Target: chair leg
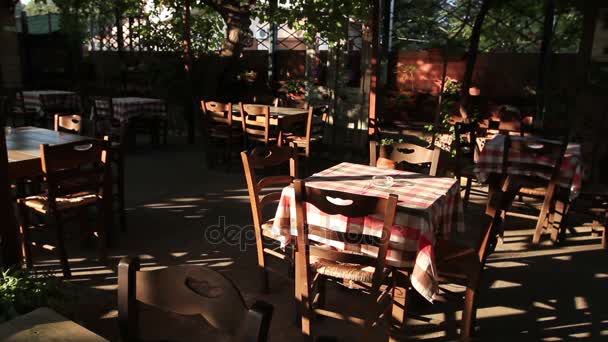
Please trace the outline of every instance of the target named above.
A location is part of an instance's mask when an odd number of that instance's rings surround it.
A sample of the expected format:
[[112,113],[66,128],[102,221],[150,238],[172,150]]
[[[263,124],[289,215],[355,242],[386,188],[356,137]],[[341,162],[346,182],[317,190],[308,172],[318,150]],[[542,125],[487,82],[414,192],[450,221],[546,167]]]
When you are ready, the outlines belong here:
[[124,160],[124,156],[122,152],[120,154],[117,165],[118,171],[117,169],[118,175],[117,180],[119,208],[120,224],[120,228],[121,232],[126,232],[127,228],[126,223],[125,200],[125,184],[124,177],[125,179]]
[[[399,341],[402,334],[404,332],[407,321],[407,303],[408,305],[407,297],[408,293],[407,289],[408,285],[408,279],[406,274],[404,274],[400,271],[396,270],[394,273],[394,281],[393,296],[392,315],[392,319],[395,320],[395,327],[394,332],[390,334],[389,341]],[[391,326],[393,325],[391,321]]]
[[462,323],[461,340],[466,341],[470,340],[473,334],[474,326],[476,318],[477,304],[476,306],[477,296],[476,289],[469,286],[467,286],[466,290],[464,308],[462,316]]
[[258,256],[258,266],[260,277],[260,293],[268,293],[269,287],[269,280],[268,273],[265,266],[265,256],[263,243],[263,239],[261,229],[255,228],[256,240],[256,248]]
[[544,229],[544,224],[550,209],[551,205],[551,198],[548,197],[550,196],[545,196],[541,210],[538,219],[532,242],[534,244],[538,244],[540,241],[541,236]]
[[23,204],[19,204],[18,206],[20,221],[19,229],[21,237],[21,243],[22,255],[25,260],[27,268],[32,268],[33,266],[30,241],[29,234],[29,221],[27,209]]
[[472,177],[468,177],[466,182],[464,199],[462,200],[464,201],[463,206],[466,208],[468,205],[472,184]]
[[602,248],[604,249],[608,249],[607,236],[608,224],[604,224],[604,227],[602,237]]
[[62,224],[61,219],[61,213],[57,212],[51,215],[51,220],[53,221],[53,225],[55,229],[56,234],[56,238],[57,248],[64,278],[71,278],[71,273],[64,243],[64,237]]
[[111,210],[108,214],[105,209],[106,206],[103,200],[98,202],[97,207],[98,213],[98,219],[96,233],[97,233],[99,254],[99,259],[102,264],[106,264],[107,258],[107,229],[108,229],[106,217],[111,214]]

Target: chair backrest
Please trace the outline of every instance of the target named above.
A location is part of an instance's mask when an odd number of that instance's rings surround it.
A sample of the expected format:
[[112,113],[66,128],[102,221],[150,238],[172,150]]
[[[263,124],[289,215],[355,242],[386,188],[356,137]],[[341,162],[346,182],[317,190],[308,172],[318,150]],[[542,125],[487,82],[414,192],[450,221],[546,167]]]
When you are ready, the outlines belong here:
[[57,145],[40,144],[42,172],[46,181],[49,200],[49,208],[53,211],[55,204],[55,198],[61,196],[83,192],[89,192],[102,196],[104,188],[109,184],[105,183],[110,180],[108,159],[108,142],[95,139],[86,140]]
[[[310,272],[310,257],[314,256],[332,261],[374,267],[372,286],[375,290],[379,289],[386,262],[386,257],[392,229],[394,222],[398,196],[393,194],[389,195],[388,199],[329,190],[307,187],[303,180],[294,180],[296,207],[297,240],[298,252],[304,252],[303,258],[307,272]],[[356,232],[342,232],[308,223],[307,213],[312,206],[328,215],[340,215],[350,218],[363,218],[371,216],[375,219],[380,218],[383,222],[379,236]],[[326,246],[331,245],[331,241],[346,244],[377,248],[377,255],[361,254],[348,251],[342,251]],[[309,240],[309,234],[321,237],[325,241],[324,245],[310,245]]]
[[232,103],[223,103],[212,101],[201,101],[201,106],[204,116],[204,124],[223,124],[228,126],[232,126]]
[[560,168],[567,146],[567,137],[564,137],[560,140],[555,140],[539,138],[511,136],[505,135],[505,142],[503,168],[503,173],[508,175],[509,169],[513,168],[526,171],[532,175],[547,174],[551,175],[552,180],[559,175]]
[[75,115],[67,114],[69,115],[54,114],[54,130],[58,132],[64,132],[76,134],[82,134],[82,116],[74,114]]
[[[431,176],[436,176],[437,174],[440,155],[441,151],[439,147],[435,146],[435,148],[431,149],[418,145],[410,143],[399,143],[392,145],[392,150],[389,159],[397,163],[402,163],[406,164],[404,169],[416,172],[420,172],[428,166],[430,167],[428,174]],[[380,144],[374,140],[370,140],[369,146],[370,150],[370,166],[378,166],[377,163]]]
[[97,120],[109,118],[114,118],[114,113],[113,100],[111,97],[101,96],[93,97],[92,105],[93,107],[93,120]]
[[469,123],[461,122],[455,124],[455,139],[454,143],[455,151],[456,170],[457,176],[462,168],[469,164],[474,163],[477,147],[477,133],[479,129],[479,124],[474,121]]
[[266,341],[273,310],[272,305],[262,302],[256,302],[251,308],[247,307],[239,290],[230,280],[218,272],[202,266],[191,265],[173,266],[161,269],[148,271],[140,271],[139,259],[126,257],[121,260],[118,266],[118,318],[121,337],[123,341],[139,341],[138,303],[143,303],[167,311],[182,315],[199,315],[220,332],[236,337],[238,341]]
[[[256,229],[261,229],[262,222],[262,210],[266,206],[273,203],[277,203],[280,199],[281,191],[273,191],[271,188],[290,185],[298,176],[298,156],[297,151],[294,147],[288,146],[261,146],[254,148],[249,154],[244,150],[241,154],[248,190],[254,225]],[[289,165],[290,172],[289,175],[274,175],[264,177],[258,180],[256,174],[256,169],[275,169]]]
[[267,145],[270,137],[270,107],[261,105],[244,104],[240,103],[241,117],[243,121],[243,128],[248,140],[253,141],[261,142]]
[[80,107],[79,96],[66,95],[42,94],[39,95],[42,109],[45,113],[52,115],[59,114],[75,114],[81,112]]

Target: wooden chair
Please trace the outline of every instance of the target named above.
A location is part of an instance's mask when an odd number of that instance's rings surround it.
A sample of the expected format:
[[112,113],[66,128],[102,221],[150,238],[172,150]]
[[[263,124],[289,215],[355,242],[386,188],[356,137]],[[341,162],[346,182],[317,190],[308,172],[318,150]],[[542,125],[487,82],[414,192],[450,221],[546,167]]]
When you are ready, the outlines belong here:
[[[271,204],[278,203],[282,191],[272,191],[273,187],[290,185],[298,175],[298,158],[297,151],[291,146],[280,147],[276,146],[259,146],[250,153],[242,152],[241,154],[248,190],[254,226],[259,269],[261,277],[261,292],[268,292],[268,274],[266,268],[266,254],[285,260],[289,259],[288,255],[280,252],[279,248],[272,249],[264,247],[264,240],[268,239],[275,242],[280,241],[280,237],[273,235],[271,230],[275,219],[263,220],[263,208]],[[290,171],[289,175],[281,175],[267,176],[258,180],[255,170],[264,170],[275,169],[288,164]],[[290,267],[293,268],[293,260],[290,260]]]
[[[405,164],[404,169],[416,172],[427,173],[431,176],[436,176],[437,174],[440,154],[441,150],[437,147],[431,149],[410,143],[400,143],[392,145],[392,151],[388,159],[389,159],[397,164]],[[369,146],[370,150],[370,166],[382,167],[378,164],[378,153],[379,146],[378,141],[370,140]],[[426,170],[428,167],[428,173]]]
[[82,131],[82,115],[72,114],[64,115],[58,114],[54,114],[54,130],[58,132],[63,132],[75,134],[81,135]]
[[150,271],[141,271],[138,258],[124,257],[118,265],[118,318],[121,340],[127,342],[141,341],[140,334],[139,313],[140,302],[162,310],[180,315],[199,316],[220,332],[234,338],[235,341],[252,342],[265,342],[267,338],[273,311],[272,305],[259,301],[248,308],[240,292],[234,284],[220,273],[206,267],[193,265],[174,266]]
[[243,140],[243,121],[233,121],[233,108],[231,103],[223,103],[211,101],[201,101],[201,106],[203,114],[202,126],[204,131],[203,134],[207,148],[207,162],[210,167],[213,167],[217,154],[217,150],[220,149],[224,151],[224,158],[227,162],[228,168],[230,167],[233,148],[237,143],[242,146]]
[[475,157],[477,149],[477,131],[479,127],[477,122],[466,123],[461,122],[455,124],[455,140],[454,144],[455,150],[455,161],[454,172],[460,185],[462,178],[466,178],[465,193],[463,198],[465,209],[469,200],[472,185],[472,181],[477,178],[474,172],[475,164]]
[[17,91],[14,95],[9,97],[7,106],[9,111],[8,115],[11,117],[13,127],[17,127],[17,118],[22,117],[24,125],[29,126],[34,125],[37,120],[39,113],[34,110],[26,108],[23,93],[22,91]]
[[127,126],[114,117],[112,99],[109,97],[97,97],[92,100],[93,110],[93,120],[95,136],[99,139],[103,139],[109,141],[111,153],[111,160],[113,173],[112,178],[113,187],[115,187],[113,193],[118,204],[119,211],[120,231],[126,232],[127,228],[125,205],[125,158],[127,146]]
[[[508,174],[510,168],[525,170],[532,175],[523,175],[509,176],[503,189],[509,188],[510,184],[515,182],[519,193],[524,195],[543,199],[543,202],[533,237],[533,243],[538,245],[542,233],[545,228],[547,222],[551,223],[550,211],[555,201],[558,188],[557,181],[560,174],[560,169],[567,146],[567,136],[560,140],[536,139],[532,140],[516,139],[506,134],[505,139],[503,170],[503,174]],[[508,158],[513,151],[513,155],[527,155],[531,157],[527,160],[515,159]],[[552,240],[556,241],[558,237],[559,232],[554,228],[551,232]],[[550,180],[535,176],[535,174],[547,174],[551,175]],[[514,197],[516,192],[510,191],[510,196]],[[538,163],[537,160],[544,160],[546,163]],[[508,199],[512,202],[512,197]]]
[[306,173],[310,175],[310,159],[313,150],[313,146],[318,146],[322,144],[328,117],[327,108],[326,106],[316,107],[309,106],[308,113],[304,135],[286,135],[285,140],[289,143],[295,144],[301,157],[305,158],[306,166]]
[[47,184],[47,190],[39,195],[25,197],[17,199],[20,215],[20,229],[22,244],[22,250],[28,267],[32,267],[32,257],[30,249],[30,228],[28,218],[28,209],[50,218],[50,226],[55,229],[57,241],[57,248],[64,276],[66,278],[71,276],[67,255],[64,245],[62,218],[67,210],[80,210],[81,218],[86,217],[85,208],[96,205],[98,209],[98,223],[96,231],[99,239],[100,259],[105,262],[106,234],[107,227],[104,218],[106,211],[104,204],[104,194],[108,192],[109,169],[107,160],[108,147],[106,141],[92,140],[83,141],[51,146],[45,144],[40,146],[43,174]]
[[50,122],[54,122],[54,118],[56,114],[62,115],[77,114],[82,112],[79,107],[80,107],[80,103],[75,103],[71,104],[65,103],[65,99],[63,96],[41,95],[40,96],[41,107],[44,114],[44,122],[48,124]]
[[589,211],[593,217],[592,226],[592,233],[596,235],[601,227],[602,229],[602,236],[601,240],[602,248],[608,249],[607,237],[608,223],[608,185],[604,184],[593,184],[584,186],[579,197],[580,198],[590,200],[591,204],[589,208]]
[[[360,325],[364,325],[368,331],[374,324],[378,324],[377,318],[382,316],[391,322],[392,298],[393,283],[391,277],[392,269],[386,267],[386,258],[398,200],[397,195],[390,195],[387,199],[319,189],[305,186],[305,182],[301,180],[294,180],[296,207],[297,241],[296,272],[296,297],[300,304],[302,334],[311,337],[311,321],[314,314],[348,321]],[[329,278],[358,285],[367,291],[366,295],[361,297],[370,307],[371,312],[366,313],[364,318],[349,316],[325,309],[325,282]],[[380,217],[383,222],[382,230],[379,237],[355,232],[338,232],[325,227],[309,224],[307,220],[307,213],[310,205],[325,213],[332,215],[341,215],[351,218],[361,218],[372,215]],[[367,254],[338,250],[329,246],[333,241],[342,244],[357,245],[362,249],[367,248],[374,252]],[[311,245],[308,234],[324,238],[324,245]]]
[[280,141],[278,135],[271,131],[270,122],[270,107],[261,105],[244,104],[240,103],[241,120],[243,120],[243,129],[248,143],[254,142],[255,143],[260,143],[267,146],[272,144],[276,144]]
[[464,305],[461,324],[461,340],[468,341],[472,337],[476,318],[477,304],[480,288],[480,282],[486,259],[496,246],[498,236],[502,228],[502,210],[505,206],[504,198],[502,193],[495,193],[497,206],[486,216],[480,231],[480,236],[475,248],[460,245],[450,240],[439,239],[436,243],[435,256],[437,267],[438,279],[440,283],[446,283],[457,284],[466,287],[464,298]]

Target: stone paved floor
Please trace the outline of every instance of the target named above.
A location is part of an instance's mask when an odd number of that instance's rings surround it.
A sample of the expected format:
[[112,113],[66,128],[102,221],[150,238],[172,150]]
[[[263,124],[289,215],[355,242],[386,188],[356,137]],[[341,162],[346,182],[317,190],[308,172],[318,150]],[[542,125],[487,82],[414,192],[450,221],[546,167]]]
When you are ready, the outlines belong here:
[[[231,171],[206,169],[200,147],[176,143],[158,148],[141,145],[127,156],[127,179],[128,232],[116,234],[110,253],[112,260],[110,268],[95,263],[94,248],[82,246],[74,231],[68,249],[73,275],[72,282],[78,290],[77,302],[72,318],[99,334],[111,340],[118,340],[116,313],[116,265],[122,256],[139,255],[145,268],[187,263],[207,266],[221,271],[234,280],[249,304],[259,298],[275,305],[270,341],[303,340],[294,323],[293,283],[286,275],[286,267],[279,262],[272,262],[271,294],[259,295],[254,246],[224,243],[214,244],[205,240],[204,231],[224,219],[226,225],[252,229],[244,177],[237,163]],[[503,340],[510,341],[608,340],[608,280],[607,253],[599,248],[599,239],[590,236],[588,227],[577,227],[580,234],[558,247],[547,243],[537,249],[528,246],[535,221],[519,214],[534,214],[526,208],[507,218],[505,239],[488,261],[484,275],[478,315],[479,339],[485,341]],[[457,339],[459,305],[430,305],[414,297],[407,333],[410,338],[440,341]],[[146,324],[145,328],[154,337],[164,336],[168,339],[215,340],[199,323],[182,318],[171,332],[167,324]],[[318,335],[340,336],[340,340],[360,340],[361,329],[333,320],[325,320],[314,325]],[[474,235],[484,197],[483,189],[476,187],[473,202],[466,214],[468,234],[458,237],[466,241],[470,235]],[[347,290],[330,287],[328,305],[335,304],[356,310],[356,296]],[[37,269],[54,270],[57,262],[55,255],[42,253],[34,255]],[[165,320],[162,314],[150,311],[151,320]]]

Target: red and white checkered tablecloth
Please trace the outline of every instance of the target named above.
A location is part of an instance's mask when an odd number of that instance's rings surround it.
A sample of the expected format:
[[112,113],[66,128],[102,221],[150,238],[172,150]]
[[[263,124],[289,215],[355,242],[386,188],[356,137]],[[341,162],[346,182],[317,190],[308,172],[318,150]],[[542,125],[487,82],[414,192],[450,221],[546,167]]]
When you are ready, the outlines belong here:
[[27,110],[33,110],[39,112],[44,111],[43,102],[56,108],[59,107],[69,109],[74,109],[79,107],[79,100],[77,94],[69,91],[51,90],[39,90],[35,91],[22,91],[23,97],[24,105]]
[[[306,179],[306,185],[312,187],[358,194],[388,198],[388,194],[396,194],[399,198],[396,217],[392,232],[389,251],[387,255],[387,264],[397,267],[414,267],[411,283],[417,291],[431,302],[438,291],[434,255],[434,247],[437,235],[447,239],[453,230],[464,231],[463,209],[458,185],[455,179],[434,177],[410,172],[382,169],[374,167],[344,162],[314,175]],[[307,223],[326,227],[338,231],[349,231],[378,236],[381,234],[383,222],[380,218],[369,217],[361,218],[350,218],[339,215],[327,215],[311,205],[307,205]],[[273,235],[281,237],[283,244],[287,244],[293,236],[297,236],[295,205],[295,194],[292,186],[283,189],[273,224]],[[371,178],[376,175],[385,175],[393,177],[395,181],[394,185],[388,189],[377,188],[370,184]],[[359,245],[346,245],[334,242],[330,244],[337,248],[376,255],[378,250],[361,250]],[[311,240],[329,244],[319,237],[311,236]]]
[[[115,118],[122,122],[128,122],[131,118],[139,116],[162,116],[167,115],[165,103],[159,99],[134,97],[121,97],[112,99],[114,114]],[[107,107],[106,103],[98,100],[97,105],[102,110],[104,105]]]
[[[476,163],[475,171],[479,180],[484,183],[491,174],[499,174],[503,172],[503,164],[505,141],[505,135],[498,135],[492,139],[487,141],[480,153]],[[581,148],[580,144],[573,143],[569,143],[560,168],[560,172],[558,183],[561,187],[568,188],[574,196],[579,193],[582,185],[582,178],[583,174]],[[520,163],[534,164],[551,166],[554,164],[554,160],[538,158],[530,155],[523,155],[517,151],[509,151],[509,160],[516,161]],[[551,175],[542,173],[528,169],[512,167],[507,170],[507,174],[514,175],[536,176],[547,179],[551,179]],[[534,139],[534,137],[524,137],[512,136],[511,139]]]

